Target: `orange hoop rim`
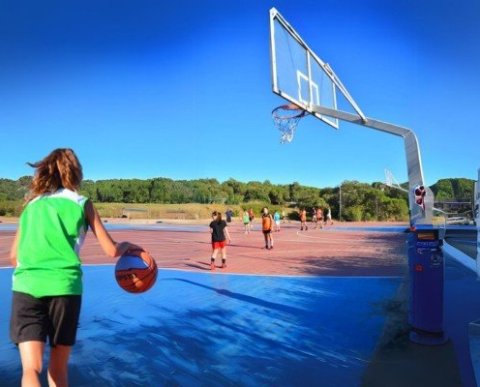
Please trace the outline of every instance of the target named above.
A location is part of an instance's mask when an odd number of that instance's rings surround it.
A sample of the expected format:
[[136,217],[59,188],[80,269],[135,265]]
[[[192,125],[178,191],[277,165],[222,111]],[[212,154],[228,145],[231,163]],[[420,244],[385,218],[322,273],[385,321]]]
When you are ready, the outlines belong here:
[[309,113],[297,105],[292,103],[288,104],[284,104],[277,107],[272,110],[272,116],[274,119],[283,120],[301,118]]

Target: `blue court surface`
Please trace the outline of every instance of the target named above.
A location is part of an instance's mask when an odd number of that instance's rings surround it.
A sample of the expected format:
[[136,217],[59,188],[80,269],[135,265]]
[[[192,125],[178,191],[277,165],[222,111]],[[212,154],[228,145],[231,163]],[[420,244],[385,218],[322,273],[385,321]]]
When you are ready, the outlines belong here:
[[[77,342],[73,350],[69,368],[71,386],[386,386],[448,386],[476,386],[475,373],[480,377],[480,283],[475,272],[462,263],[454,249],[445,249],[445,331],[450,339],[446,345],[431,347],[421,346],[408,341],[408,279],[403,277],[259,276],[160,269],[156,285],[145,294],[133,295],[120,289],[114,279],[114,267],[110,265],[84,266],[84,293]],[[11,300],[11,268],[3,268],[0,274],[0,387],[19,386],[21,371],[18,351],[8,338],[9,313]]]
[[[239,385],[252,386],[314,386],[354,386],[359,384],[381,333],[385,320],[385,313],[401,282],[401,278],[384,278],[280,277],[193,273],[173,270],[161,270],[155,288],[142,295],[132,295],[120,290],[113,277],[113,265],[84,267],[85,288],[78,339],[71,358],[70,381],[72,386],[196,386],[200,385],[219,386]],[[3,312],[0,318],[0,378],[2,386],[17,386],[20,376],[18,352],[8,339],[9,299],[11,269],[2,269],[0,273],[0,290]]]

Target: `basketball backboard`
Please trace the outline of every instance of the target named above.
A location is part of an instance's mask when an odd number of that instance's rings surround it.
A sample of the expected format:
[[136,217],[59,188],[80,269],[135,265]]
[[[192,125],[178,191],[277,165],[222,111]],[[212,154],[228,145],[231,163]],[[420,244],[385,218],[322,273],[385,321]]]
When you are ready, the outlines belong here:
[[365,119],[365,117],[353,100],[330,66],[319,58],[308,46],[300,36],[280,14],[276,9],[272,8],[270,12],[271,64],[272,74],[272,87],[274,92],[292,103],[300,107],[321,120],[335,128],[340,127],[338,118],[321,114],[314,109],[320,107],[337,110],[337,90],[342,94],[354,109],[359,118]]

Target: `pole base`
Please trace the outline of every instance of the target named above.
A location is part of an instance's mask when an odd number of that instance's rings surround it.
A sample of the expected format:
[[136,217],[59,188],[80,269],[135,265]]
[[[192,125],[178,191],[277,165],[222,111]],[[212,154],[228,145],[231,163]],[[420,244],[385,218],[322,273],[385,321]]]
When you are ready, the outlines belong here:
[[410,341],[417,344],[430,346],[443,345],[448,341],[448,337],[442,332],[429,332],[421,330],[415,330],[410,331],[409,337]]

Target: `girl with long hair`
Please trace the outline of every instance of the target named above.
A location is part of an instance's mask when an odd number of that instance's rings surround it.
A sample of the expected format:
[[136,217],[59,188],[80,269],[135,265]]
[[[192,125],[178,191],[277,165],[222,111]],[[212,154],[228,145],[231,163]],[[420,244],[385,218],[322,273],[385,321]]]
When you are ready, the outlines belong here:
[[36,169],[11,249],[10,258],[14,267],[12,288],[13,294],[10,327],[10,336],[13,342],[18,345],[22,366],[22,386],[40,386],[44,350],[47,339],[51,348],[48,366],[48,385],[53,386],[68,386],[68,362],[72,347],[75,343],[83,289],[81,263],[79,251],[89,227],[95,235],[104,251],[109,257],[118,257],[130,250],[140,249],[139,246],[126,242],[116,243],[106,230],[92,202],[78,193],[83,176],[81,164],[72,149],[60,148],[54,150],[40,161],[27,164]]
[[212,222],[210,223],[210,227],[212,246],[212,253],[211,257],[210,268],[212,271],[216,268],[215,264],[215,260],[219,251],[220,251],[222,259],[222,264],[221,268],[226,268],[226,260],[227,256],[226,249],[227,239],[230,243],[231,240],[226,222],[222,219],[221,212],[214,211],[212,214]]

